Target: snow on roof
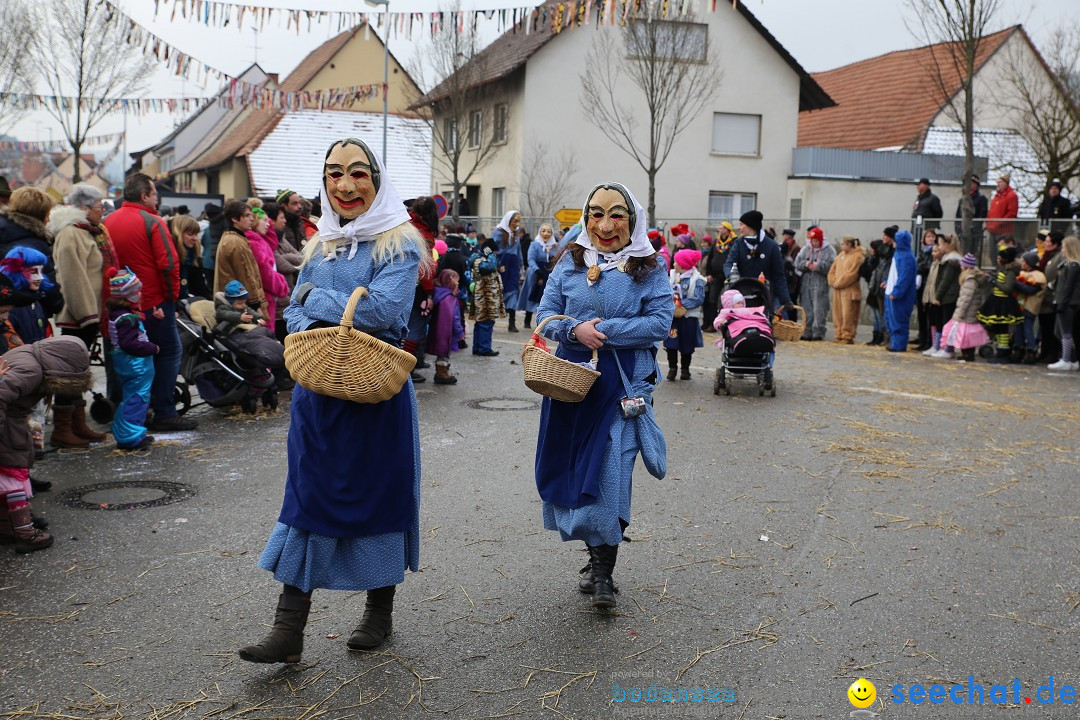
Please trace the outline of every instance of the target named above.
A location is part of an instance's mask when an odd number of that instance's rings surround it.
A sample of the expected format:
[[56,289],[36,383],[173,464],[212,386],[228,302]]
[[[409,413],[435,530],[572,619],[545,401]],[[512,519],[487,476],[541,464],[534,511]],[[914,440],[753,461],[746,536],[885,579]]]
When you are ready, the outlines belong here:
[[[303,110],[285,114],[277,125],[249,155],[250,182],[258,196],[273,196],[280,189],[292,187],[306,197],[317,197],[326,150],[334,140],[352,137],[363,139],[376,153],[382,150],[382,114],[347,111],[327,111]],[[384,160],[388,174],[403,199],[431,194],[431,132],[425,120],[389,115],[387,129],[387,156]]]
[[[992,186],[1001,174],[1010,174],[1010,184],[1018,195],[1019,205],[1018,216],[1024,218],[1036,217],[1046,178],[1037,173],[1026,172],[1018,168],[1034,168],[1039,166],[1037,155],[1024,138],[1014,131],[1009,130],[976,128],[974,132],[974,155],[988,158],[989,177],[983,179],[984,186]],[[928,130],[923,152],[952,155],[964,155],[964,137],[959,127],[931,127]]]

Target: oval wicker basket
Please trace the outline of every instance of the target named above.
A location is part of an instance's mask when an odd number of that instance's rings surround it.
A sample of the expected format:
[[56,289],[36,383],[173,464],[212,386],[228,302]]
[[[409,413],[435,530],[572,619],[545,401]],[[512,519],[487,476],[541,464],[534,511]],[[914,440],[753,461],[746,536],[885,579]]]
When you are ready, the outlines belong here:
[[[583,400],[600,374],[583,366],[558,357],[551,353],[536,347],[536,342],[544,326],[553,319],[575,319],[565,315],[552,315],[537,325],[533,335],[523,349],[522,356],[525,384],[533,391],[550,398],[564,402],[579,402]],[[593,350],[592,361],[597,364],[598,355],[597,351]]]
[[350,296],[339,326],[304,331],[286,336],[284,353],[286,367],[296,382],[312,392],[358,403],[376,403],[385,401],[399,393],[416,364],[416,356],[353,328],[353,318],[358,302],[369,294],[365,287],[357,287]]
[[776,339],[787,341],[799,341],[806,327],[806,317],[804,309],[796,304],[794,308],[797,312],[799,318],[798,322],[784,319],[778,315],[774,320],[773,327],[773,334]]

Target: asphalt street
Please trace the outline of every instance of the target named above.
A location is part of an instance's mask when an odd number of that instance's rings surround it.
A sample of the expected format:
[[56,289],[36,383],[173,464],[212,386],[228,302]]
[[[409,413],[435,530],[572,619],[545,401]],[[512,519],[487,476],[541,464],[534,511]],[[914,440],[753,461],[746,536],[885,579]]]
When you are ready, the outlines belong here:
[[[418,384],[423,455],[421,572],[409,575],[397,594],[393,639],[381,652],[348,653],[344,643],[362,613],[363,593],[317,591],[302,663],[289,667],[240,662],[236,648],[262,638],[271,623],[278,587],[255,562],[277,517],[285,475],[288,405],[253,417],[200,408],[200,430],[168,436],[144,455],[122,455],[107,445],[85,452],[51,453],[34,472],[55,487],[32,502],[58,536],[54,548],[22,557],[0,546],[0,720],[448,718],[844,718],[854,710],[846,690],[860,676],[876,684],[878,700],[868,709],[886,718],[1080,718],[1062,686],[1080,687],[1080,452],[1080,374],[1054,375],[1042,369],[949,363],[872,348],[816,343],[782,343],[777,360],[778,397],[762,397],[746,382],[730,397],[712,395],[712,376],[720,355],[711,345],[697,352],[692,381],[663,382],[654,399],[668,443],[668,477],[656,481],[637,464],[633,516],[614,576],[621,589],[615,612],[597,612],[575,586],[585,549],[544,530],[532,473],[540,399],[522,384],[519,350],[527,336],[496,331],[497,358],[454,357],[455,387]],[[913,685],[952,687],[966,703],[914,701]],[[165,491],[177,501],[114,511],[99,506],[117,499],[156,501]],[[122,494],[89,486],[117,482],[143,484]],[[987,692],[982,705],[969,703],[968,678]],[[1035,692],[1053,677],[1054,703],[1042,704]],[[659,697],[668,689],[681,702],[648,701],[654,684]],[[994,684],[1009,685],[1007,697],[989,697]],[[899,684],[907,701],[892,702]]]

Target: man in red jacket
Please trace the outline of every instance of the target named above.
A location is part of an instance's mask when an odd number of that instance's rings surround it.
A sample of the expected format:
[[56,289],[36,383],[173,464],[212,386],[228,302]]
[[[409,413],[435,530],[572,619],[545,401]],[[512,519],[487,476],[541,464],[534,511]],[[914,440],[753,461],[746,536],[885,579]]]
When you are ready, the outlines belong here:
[[1006,174],[999,177],[997,181],[997,190],[991,199],[987,216],[988,220],[985,225],[996,253],[999,244],[1004,236],[1014,236],[1014,222],[1002,222],[1001,219],[1009,219],[1018,217],[1018,198],[1015,192],[1010,186],[1010,176]]
[[175,383],[179,370],[182,351],[176,323],[176,302],[180,285],[178,256],[166,224],[158,215],[158,194],[152,178],[137,172],[126,179],[124,187],[124,205],[106,218],[105,224],[114,242],[118,264],[130,268],[142,283],[141,311],[145,313],[145,326],[148,338],[161,349],[154,359],[154,375],[150,400],[153,416],[149,429],[159,432],[194,430],[197,426],[197,420],[179,417],[173,398]]

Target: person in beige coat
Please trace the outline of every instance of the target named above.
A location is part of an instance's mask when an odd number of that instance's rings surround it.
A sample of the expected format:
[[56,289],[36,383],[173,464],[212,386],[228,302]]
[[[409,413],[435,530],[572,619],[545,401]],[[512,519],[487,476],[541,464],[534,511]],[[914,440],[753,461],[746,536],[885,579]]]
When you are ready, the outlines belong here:
[[833,289],[833,315],[836,338],[835,342],[845,344],[853,344],[856,333],[862,298],[860,283],[860,273],[865,257],[865,252],[857,238],[850,236],[843,236],[840,246],[841,250],[829,270],[828,277],[829,286]]
[[258,266],[247,239],[243,233],[252,228],[254,219],[251,209],[243,202],[233,200],[225,204],[224,213],[228,227],[219,240],[215,261],[214,293],[224,293],[226,284],[233,280],[239,281],[248,291],[250,298],[259,303],[262,316],[267,317],[268,308]]
[[[99,189],[86,183],[73,185],[63,204],[52,209],[47,226],[54,238],[53,257],[57,280],[65,303],[55,319],[62,334],[78,337],[91,351],[100,335],[105,335],[108,318],[103,309],[104,298],[103,289],[107,290],[106,272],[117,265],[115,249],[102,221],[104,196]],[[54,429],[49,442],[56,447],[73,448],[87,447],[90,443],[103,441],[107,436],[92,429],[86,422],[86,400],[80,396],[56,395],[54,407]]]

